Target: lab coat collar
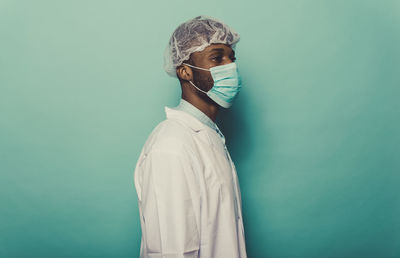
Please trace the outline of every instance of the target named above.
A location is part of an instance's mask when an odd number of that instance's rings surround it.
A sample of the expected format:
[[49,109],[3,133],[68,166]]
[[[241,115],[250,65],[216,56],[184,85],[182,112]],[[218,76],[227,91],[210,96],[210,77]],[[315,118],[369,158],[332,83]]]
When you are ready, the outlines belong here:
[[165,105],[165,110],[167,118],[173,118],[181,121],[190,127],[193,131],[198,132],[202,130],[209,129],[211,129],[196,118],[189,114],[183,111],[170,108],[166,106]]
[[184,111],[189,114],[196,118],[196,119],[200,121],[204,124],[208,126],[212,129],[216,130],[216,124],[204,113],[196,107],[191,103],[181,98],[178,106],[173,108],[174,109]]

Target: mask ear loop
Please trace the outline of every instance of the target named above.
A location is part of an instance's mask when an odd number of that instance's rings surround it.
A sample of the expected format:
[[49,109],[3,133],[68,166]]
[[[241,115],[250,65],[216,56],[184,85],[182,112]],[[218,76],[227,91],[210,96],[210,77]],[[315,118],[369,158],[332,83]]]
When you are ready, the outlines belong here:
[[183,63],[183,64],[193,68],[195,68],[206,71],[211,71],[209,69],[205,69],[205,68],[198,67],[185,63]]
[[206,94],[208,93],[200,89],[191,82],[193,81],[189,81],[196,89]]
[[[206,69],[198,67],[185,63],[183,63],[183,64],[188,66],[194,68],[200,69],[205,71],[209,71],[209,69]],[[200,89],[196,86],[194,84],[192,81],[189,81],[195,88],[201,92],[205,93],[206,94],[208,93]]]

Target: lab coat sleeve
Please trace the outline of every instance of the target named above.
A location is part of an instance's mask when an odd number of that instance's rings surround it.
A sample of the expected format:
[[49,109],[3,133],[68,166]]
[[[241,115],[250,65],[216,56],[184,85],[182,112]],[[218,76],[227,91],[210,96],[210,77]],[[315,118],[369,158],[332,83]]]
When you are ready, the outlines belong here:
[[170,153],[166,151],[152,151],[148,155],[142,165],[143,178],[142,195],[142,208],[144,224],[145,244],[147,245],[148,257],[187,258],[191,258],[198,257],[200,248],[200,236],[199,227],[196,221],[196,216],[194,206],[199,203],[193,195],[192,187],[196,187],[193,183],[193,171],[188,158],[176,153]]

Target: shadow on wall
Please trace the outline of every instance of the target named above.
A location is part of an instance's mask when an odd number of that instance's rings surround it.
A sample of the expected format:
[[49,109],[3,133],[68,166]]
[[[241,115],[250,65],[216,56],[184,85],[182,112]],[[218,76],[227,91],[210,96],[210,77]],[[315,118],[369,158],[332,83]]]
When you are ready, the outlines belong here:
[[[248,257],[260,257],[254,253],[255,250],[251,249],[251,242],[257,241],[259,235],[265,234],[260,231],[259,224],[249,222],[259,218],[263,218],[263,210],[268,208],[266,203],[260,204],[261,196],[254,198],[265,190],[259,188],[264,184],[260,182],[268,172],[267,168],[270,158],[267,151],[274,147],[270,145],[270,133],[266,127],[265,106],[262,106],[258,100],[257,96],[252,96],[249,92],[243,91],[230,109],[221,109],[216,121],[219,127],[226,139],[226,144],[237,169],[237,173],[241,191],[243,219],[245,231],[246,246]],[[264,207],[261,209],[254,209],[254,207]],[[261,85],[259,84],[249,84],[246,85]]]
[[[256,110],[255,103],[249,103],[248,101],[249,97],[247,93],[241,92],[240,98],[228,109],[221,108],[216,121],[226,139],[226,144],[229,151],[236,166],[237,167],[241,167],[250,159],[256,156],[255,148],[257,144],[254,137],[258,131],[265,132],[264,128],[260,128],[264,123],[260,112],[253,112]],[[262,133],[265,137],[260,141],[266,142],[267,133]],[[257,128],[252,128],[252,125],[257,126]],[[251,121],[259,121],[255,124]],[[240,174],[240,169],[238,169],[238,173]]]
[[230,153],[235,164],[241,164],[243,160],[246,160],[251,153],[252,145],[251,138],[249,134],[249,126],[246,122],[244,111],[238,105],[234,105],[229,109],[220,108],[220,114],[218,114],[217,123],[225,137],[227,147]]
[[[267,80],[260,81],[254,78],[254,71],[249,71],[245,68],[250,66],[250,64],[256,60],[249,56],[240,64],[241,70],[242,84],[243,86],[241,91],[231,107],[227,109],[221,107],[216,122],[224,135],[226,139],[226,144],[228,149],[237,168],[238,175],[248,173],[247,169],[250,168],[254,169],[254,164],[249,164],[255,161],[258,164],[264,164],[267,162],[266,151],[266,144],[269,143],[269,133],[265,127],[266,123],[265,110],[266,106],[264,105],[265,96],[259,95],[261,86],[265,87],[271,83]],[[260,151],[260,146],[263,146]]]

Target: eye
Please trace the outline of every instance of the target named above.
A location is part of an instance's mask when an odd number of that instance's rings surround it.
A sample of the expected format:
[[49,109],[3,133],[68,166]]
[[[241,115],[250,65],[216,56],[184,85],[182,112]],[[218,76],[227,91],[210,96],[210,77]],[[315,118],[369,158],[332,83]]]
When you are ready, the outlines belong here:
[[222,60],[223,56],[221,55],[219,55],[212,58],[212,60],[214,60],[218,62],[222,62]]

